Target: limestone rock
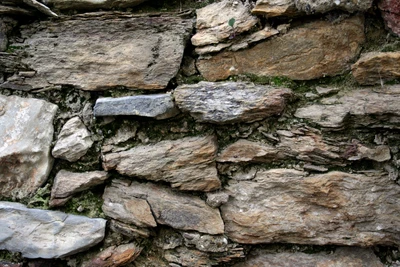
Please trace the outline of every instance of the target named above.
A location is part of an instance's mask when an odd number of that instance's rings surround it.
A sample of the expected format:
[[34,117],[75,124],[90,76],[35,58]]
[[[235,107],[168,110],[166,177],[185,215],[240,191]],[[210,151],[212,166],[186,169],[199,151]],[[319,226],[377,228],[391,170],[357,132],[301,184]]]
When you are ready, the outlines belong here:
[[23,58],[23,62],[36,72],[36,79],[40,78],[42,83],[32,83],[33,78],[26,78],[22,83],[32,85],[34,89],[63,84],[71,85],[84,90],[105,90],[112,87],[121,86],[133,89],[163,89],[178,72],[183,54],[185,43],[192,29],[192,20],[163,16],[157,17],[137,16],[127,13],[98,13],[84,14],[53,21],[41,21],[22,28],[21,33],[24,42],[12,45],[19,46],[28,56]]
[[258,249],[251,251],[247,261],[234,265],[234,267],[296,267],[296,266],[311,267],[319,266],[324,267],[347,266],[360,266],[381,267],[385,267],[376,256],[371,249],[352,247],[339,247],[332,253],[320,252],[318,253],[308,254],[300,252],[288,252],[274,253],[266,250]]
[[229,76],[248,73],[257,75],[272,76],[284,76],[296,80],[308,80],[328,76],[333,76],[342,73],[350,68],[350,64],[358,54],[365,39],[364,32],[364,21],[362,17],[358,16],[354,16],[334,24],[330,22],[321,20],[308,23],[288,31],[288,33],[273,39],[269,39],[256,45],[251,48],[234,52],[226,51],[197,61],[197,67],[200,72],[207,80],[212,81],[227,79]]
[[400,100],[400,86],[396,85],[383,88],[378,88],[358,89],[347,93],[341,96],[333,96],[322,100],[320,104],[314,104],[304,107],[298,109],[295,114],[296,117],[306,119],[326,128],[340,128],[347,124],[358,127],[374,127],[399,128],[400,116],[400,107],[398,104]]
[[179,112],[175,106],[172,98],[171,94],[155,94],[151,95],[145,95],[129,96],[117,98],[101,98],[97,99],[96,104],[94,108],[94,116],[108,116],[129,115],[133,115],[147,117],[151,117],[157,119],[166,119],[174,116],[178,114]]
[[147,0],[44,0],[49,4],[47,5],[53,6],[58,9],[63,10],[69,9],[70,10],[82,10],[101,9],[124,8],[132,7],[141,4]]
[[107,172],[101,171],[94,171],[81,173],[77,173],[64,170],[60,170],[55,177],[51,193],[50,206],[57,206],[53,204],[64,204],[75,193],[84,191],[92,187],[103,183],[109,176]]
[[60,158],[72,162],[76,161],[86,154],[86,153],[90,148],[93,144],[90,133],[79,117],[74,117],[67,121],[62,128],[55,146],[52,151],[52,155],[56,158]]
[[101,267],[115,267],[122,266],[131,262],[134,261],[137,256],[141,253],[142,249],[134,244],[133,243],[130,243],[117,246],[112,246],[107,248],[96,255],[90,260],[82,264],[82,267],[94,267],[92,266]]
[[258,172],[255,179],[248,181],[231,182],[227,188],[231,193],[230,201],[221,207],[227,236],[235,242],[251,244],[274,242],[323,245],[327,244],[364,246],[383,245],[399,245],[400,237],[398,227],[400,220],[397,215],[399,211],[399,205],[400,187],[388,179],[386,174],[372,171],[364,174],[353,174],[336,171],[327,173],[307,176],[304,172],[288,169],[274,169]]
[[363,55],[361,57],[352,67],[352,73],[357,82],[364,85],[383,84],[387,81],[395,79],[400,78],[399,67],[400,69],[400,52],[371,52]]
[[23,198],[33,193],[45,182],[52,167],[53,160],[50,154],[50,148],[54,133],[53,122],[58,107],[45,101],[31,98],[27,99],[14,96],[5,97],[7,96],[0,95],[0,189],[0,195],[4,197],[12,197]]
[[131,205],[121,205],[121,203],[127,203],[139,199],[147,201],[150,206],[149,216],[153,215],[158,224],[168,225],[175,229],[186,230],[191,230],[214,235],[224,233],[224,224],[222,220],[218,209],[214,209],[210,207],[202,200],[199,197],[174,191],[167,187],[149,183],[142,183],[118,180],[113,180],[112,184],[105,188],[103,209],[107,215],[114,218],[107,210],[111,209],[118,214],[120,220],[132,223],[132,221],[128,221],[122,218],[125,214],[131,214],[135,207]]
[[400,36],[400,4],[398,1],[394,0],[381,0],[377,3],[381,11],[382,15],[383,18],[387,27],[391,29],[394,33]]
[[63,212],[34,209],[27,209],[23,204],[8,202],[0,202],[0,227],[2,230],[0,234],[0,249],[15,252],[21,252],[23,257],[30,258],[58,258],[74,254],[87,249],[103,240],[105,232],[106,220],[102,219],[91,219],[86,217],[61,213]]
[[[196,10],[197,17],[196,26],[197,32],[191,39],[193,46],[202,46],[212,44],[216,44],[228,38],[233,34],[238,34],[249,30],[258,23],[258,18],[250,14],[251,7],[249,2],[222,0],[224,1],[214,3],[202,8]],[[234,19],[234,23],[232,28],[228,23],[230,19]]]
[[177,106],[184,112],[189,112],[192,117],[199,121],[220,124],[239,122],[246,122],[248,123],[264,119],[268,117],[281,114],[285,107],[287,102],[293,95],[292,90],[285,88],[275,88],[270,86],[256,85],[248,83],[234,82],[220,82],[216,83],[210,82],[199,82],[201,83],[190,85],[181,85],[176,88],[174,94]]
[[211,136],[205,137],[188,137],[173,141],[167,140],[155,144],[147,145],[140,145],[126,151],[110,153],[103,155],[103,169],[108,170],[115,169],[123,175],[132,176],[154,181],[163,181],[171,183],[171,186],[183,190],[192,190],[211,191],[221,187],[221,183],[218,177],[215,162],[215,157],[217,149],[215,138]]

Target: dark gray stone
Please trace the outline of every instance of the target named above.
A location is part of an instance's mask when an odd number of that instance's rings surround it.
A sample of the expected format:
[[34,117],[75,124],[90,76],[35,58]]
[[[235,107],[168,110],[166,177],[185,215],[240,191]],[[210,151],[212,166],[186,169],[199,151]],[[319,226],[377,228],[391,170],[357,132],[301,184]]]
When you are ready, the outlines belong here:
[[172,117],[178,114],[179,112],[175,106],[171,94],[156,94],[152,95],[145,95],[129,96],[117,98],[101,98],[97,100],[94,109],[94,116],[108,116],[131,115],[156,118],[157,119],[164,119]]

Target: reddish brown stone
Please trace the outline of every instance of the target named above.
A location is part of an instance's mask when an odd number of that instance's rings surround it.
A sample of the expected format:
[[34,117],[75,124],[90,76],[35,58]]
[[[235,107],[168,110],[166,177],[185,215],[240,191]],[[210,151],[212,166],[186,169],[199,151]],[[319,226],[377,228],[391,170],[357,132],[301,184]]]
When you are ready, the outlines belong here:
[[382,16],[384,20],[387,27],[391,29],[394,33],[400,36],[400,2],[397,0],[381,0],[378,5],[381,10]]

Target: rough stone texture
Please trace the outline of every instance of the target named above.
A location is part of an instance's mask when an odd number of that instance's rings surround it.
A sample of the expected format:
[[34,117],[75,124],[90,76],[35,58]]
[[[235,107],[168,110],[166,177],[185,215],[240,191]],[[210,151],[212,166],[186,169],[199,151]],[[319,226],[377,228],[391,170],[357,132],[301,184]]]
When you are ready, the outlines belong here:
[[67,9],[78,10],[104,9],[120,8],[124,8],[131,7],[138,5],[146,1],[147,0],[44,0],[48,5],[61,10]]
[[296,9],[295,2],[294,0],[257,0],[256,4],[252,12],[254,14],[260,15],[264,15],[268,17],[287,16],[292,16],[299,15],[299,11]]
[[228,239],[222,235],[212,236],[214,235],[202,235],[199,233],[183,233],[182,235],[184,239],[185,245],[188,247],[194,246],[197,249],[201,251],[208,252],[224,252],[228,250]]
[[20,61],[19,57],[15,54],[3,52],[0,52],[0,72],[11,73],[13,73],[19,69],[23,69],[25,67]]
[[350,125],[358,127],[372,127],[399,128],[400,117],[400,105],[398,105],[400,98],[400,86],[396,85],[383,88],[377,88],[359,89],[345,93],[344,95],[331,97],[321,100],[321,104],[314,104],[304,107],[298,109],[295,114],[296,117],[310,120],[318,125],[329,128],[340,128],[346,125]]
[[291,30],[286,34],[260,43],[251,48],[234,52],[222,52],[208,58],[201,59],[197,61],[197,67],[200,72],[208,81],[224,80],[230,76],[248,73],[257,75],[274,76],[284,76],[296,80],[307,80],[336,75],[342,73],[350,68],[350,64],[358,54],[361,48],[360,46],[364,41],[364,21],[362,17],[358,16],[354,16],[337,23],[332,23],[328,21],[319,20],[304,24]]
[[400,77],[400,52],[371,52],[362,55],[360,59],[352,66],[352,73],[357,82],[364,85],[382,84],[386,81],[392,80]]
[[[206,7],[196,10],[197,17],[196,26],[197,33],[191,38],[192,44],[195,46],[202,46],[212,44],[216,44],[228,38],[234,34],[239,34],[248,31],[258,22],[258,18],[250,13],[251,5],[246,1],[238,1],[223,0],[223,1],[214,3],[206,6]],[[228,21],[234,17],[235,21],[233,27],[229,26]]]
[[52,155],[56,158],[60,158],[72,162],[79,160],[83,156],[84,156],[93,144],[90,133],[79,117],[74,117],[67,121],[62,128],[57,141],[52,151]]
[[27,99],[14,96],[7,97],[0,94],[0,195],[4,197],[12,197],[23,198],[34,192],[45,182],[52,167],[53,160],[50,154],[50,148],[53,137],[53,120],[57,110],[57,106],[45,101],[31,98]]
[[184,112],[189,112],[192,117],[199,121],[219,124],[239,122],[246,122],[248,123],[264,119],[268,117],[281,114],[285,107],[287,100],[291,98],[293,94],[291,90],[286,88],[275,88],[270,86],[256,85],[248,83],[232,82],[199,82],[198,84],[178,86],[175,90],[174,95],[177,106]]
[[54,204],[63,204],[69,200],[71,196],[75,193],[84,191],[92,187],[103,183],[109,176],[108,172],[101,171],[95,171],[80,173],[72,172],[64,170],[60,170],[57,174],[54,180],[51,193],[50,206],[57,206]]
[[394,0],[381,0],[377,3],[381,11],[383,19],[384,19],[386,26],[399,36],[400,36],[400,4],[398,1]]
[[59,84],[65,84],[72,85],[84,90],[104,90],[111,87],[122,86],[135,89],[163,89],[177,73],[182,59],[185,43],[192,28],[192,21],[174,17],[136,17],[128,13],[89,13],[55,21],[43,21],[29,25],[21,30],[22,37],[26,40],[21,44],[13,44],[22,47],[27,56],[22,61],[37,72],[35,78],[41,78],[41,83],[31,83],[27,77],[22,83],[30,84],[35,88],[47,87]]
[[[176,229],[187,230],[192,230],[214,235],[215,234],[222,234],[224,231],[224,224],[222,220],[218,209],[214,209],[210,207],[202,200],[198,197],[174,191],[167,187],[149,183],[142,183],[118,180],[113,180],[112,184],[106,188],[105,192],[103,197],[105,201],[103,207],[104,211],[108,208],[112,209],[116,212],[116,207],[123,207],[120,203],[138,199],[146,200],[150,206],[155,219],[157,223],[170,226]],[[128,210],[121,208],[122,215],[132,213]]]
[[295,267],[299,266],[306,267],[327,267],[350,266],[355,266],[384,267],[384,266],[374,254],[372,250],[368,249],[351,247],[341,247],[336,249],[333,253],[322,252],[313,254],[308,254],[300,252],[296,252],[292,253],[288,252],[278,253],[274,253],[266,250],[258,249],[251,252],[246,262],[234,265],[234,267]]
[[82,264],[82,267],[114,267],[123,266],[135,260],[136,256],[137,258],[143,249],[132,243],[127,243],[129,244],[125,244],[117,246],[112,246],[107,248],[96,255],[90,260]]
[[214,208],[216,208],[227,202],[229,198],[229,194],[224,191],[216,191],[212,192],[209,192],[205,195],[207,196],[206,203],[210,206]]
[[364,174],[353,174],[341,172],[331,172],[324,174],[306,176],[305,172],[289,169],[273,169],[258,172],[254,180],[248,181],[231,182],[227,189],[231,191],[230,201],[221,207],[227,236],[234,241],[247,244],[268,243],[274,242],[324,245],[328,244],[345,245],[371,246],[379,244],[384,245],[399,245],[400,237],[398,226],[400,221],[397,215],[399,211],[400,186],[390,181],[386,174],[372,171]]
[[143,178],[149,180],[170,182],[171,186],[183,190],[194,190],[211,191],[221,187],[221,183],[218,177],[215,162],[215,158],[217,149],[215,137],[210,136],[205,137],[188,137],[173,141],[166,140],[155,144],[147,145],[140,145],[126,151],[110,153],[103,155],[103,168],[106,170],[116,169],[120,174]]
[[100,219],[91,219],[86,217],[66,214],[61,212],[35,209],[27,209],[23,204],[8,202],[0,202],[0,226],[2,230],[0,234],[0,249],[7,250],[13,252],[21,252],[22,256],[28,258],[58,258],[73,254],[87,249],[103,240],[105,231],[106,220]]
[[156,94],[152,95],[145,95],[129,96],[117,98],[99,98],[96,102],[94,109],[94,116],[109,116],[128,115],[132,115],[155,118],[156,119],[166,119],[174,116],[178,114],[179,112],[174,103],[171,94]]

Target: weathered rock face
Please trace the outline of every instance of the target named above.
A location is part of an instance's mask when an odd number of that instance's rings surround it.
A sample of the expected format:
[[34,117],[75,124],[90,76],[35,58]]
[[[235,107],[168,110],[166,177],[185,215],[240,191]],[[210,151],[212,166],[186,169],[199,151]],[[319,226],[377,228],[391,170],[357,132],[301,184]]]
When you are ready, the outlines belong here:
[[171,94],[156,94],[152,95],[145,95],[131,96],[116,98],[101,98],[97,100],[94,109],[94,116],[107,116],[128,115],[132,115],[155,118],[156,119],[166,119],[174,116],[178,114],[179,112],[175,106],[172,98]]
[[21,252],[23,257],[30,258],[59,258],[79,252],[88,248],[100,242],[104,237],[106,220],[100,219],[91,219],[86,217],[66,214],[61,212],[35,209],[29,209],[20,203],[0,202],[0,225],[2,230],[0,234],[0,248],[14,252]]
[[400,100],[400,87],[396,85],[383,88],[371,89],[358,89],[347,93],[342,96],[337,96],[329,98],[323,99],[320,104],[311,105],[298,109],[295,114],[296,117],[310,120],[324,127],[331,128],[341,128],[347,123],[357,127],[363,126],[372,127],[399,128],[400,107],[398,104]]
[[284,76],[296,80],[306,80],[335,75],[339,74],[350,68],[350,63],[358,54],[360,50],[360,46],[364,41],[364,25],[363,18],[359,16],[355,16],[335,24],[327,21],[314,21],[289,31],[288,33],[273,39],[262,42],[249,49],[235,52],[222,52],[208,58],[201,59],[197,61],[197,66],[201,74],[209,81],[223,80],[232,75],[248,73],[259,75],[272,76]]
[[251,252],[251,255],[246,262],[234,265],[234,267],[292,267],[299,266],[310,267],[319,266],[323,267],[346,266],[361,266],[382,267],[384,266],[374,254],[372,250],[369,249],[341,247],[341,248],[336,249],[334,253],[330,253],[323,252],[312,254],[308,254],[300,252],[290,253],[287,252],[283,253],[274,253],[260,249]]
[[193,85],[184,85],[177,87],[174,93],[176,104],[183,112],[187,112],[198,121],[215,123],[219,124],[239,122],[252,122],[266,118],[274,115],[278,115],[284,110],[287,101],[293,95],[291,89],[281,88],[276,88],[269,86],[256,85],[248,83],[223,82],[219,83],[205,82],[201,82]]
[[269,17],[286,16],[291,16],[298,15],[299,11],[296,9],[295,2],[294,0],[257,0],[256,5],[252,11],[252,13],[260,15],[265,15]]
[[90,133],[79,117],[74,117],[67,121],[61,130],[56,143],[52,151],[52,155],[56,158],[60,158],[72,162],[76,161],[86,154],[87,152],[93,144]]
[[220,188],[221,184],[217,174],[215,163],[215,158],[217,149],[215,137],[209,136],[207,137],[189,137],[173,141],[163,141],[156,144],[137,146],[129,150],[115,153],[110,153],[103,155],[103,166],[105,170],[116,169],[120,174],[143,178],[149,180],[170,182],[171,186],[183,190],[194,190],[211,191]]
[[373,52],[362,55],[361,57],[352,67],[352,73],[357,82],[364,85],[382,84],[386,81],[395,79],[400,77],[399,68],[400,52]]
[[400,36],[400,4],[398,1],[394,0],[381,0],[377,3],[382,12],[381,13],[387,27],[391,29],[394,33]]
[[132,243],[128,243],[130,244],[126,244],[118,246],[113,246],[109,247],[103,251],[94,256],[91,260],[86,262],[82,264],[82,267],[92,267],[94,266],[99,267],[115,267],[122,266],[131,262],[135,260],[135,258],[139,255],[142,250],[143,249]]
[[132,7],[141,4],[147,0],[45,0],[49,6],[53,6],[58,9],[76,9],[80,10],[99,9],[123,8]]
[[61,205],[68,201],[73,194],[79,192],[84,191],[92,187],[103,183],[109,176],[107,172],[101,171],[94,171],[81,173],[77,173],[64,170],[60,170],[57,174],[54,181],[51,193],[50,206],[56,206]]
[[[153,216],[157,223],[170,226],[176,229],[187,230],[193,230],[210,234],[222,234],[224,231],[224,224],[222,220],[218,209],[214,209],[209,206],[200,198],[173,191],[169,188],[159,185],[148,183],[141,183],[117,180],[113,180],[111,186],[107,187],[103,197],[104,201],[103,208],[104,212],[109,216],[130,223],[136,223],[137,215],[132,212],[135,208],[136,203],[141,200],[146,201],[152,210],[147,212],[147,216]],[[122,216],[128,215],[136,218],[131,220]],[[129,204],[131,200],[135,205]],[[110,214],[111,209],[115,214]]]
[[[222,0],[224,1],[214,3],[207,6],[196,11],[197,15],[197,19],[196,26],[197,32],[191,39],[193,46],[202,46],[212,44],[216,44],[228,38],[234,34],[239,34],[250,29],[258,22],[258,18],[250,13],[251,8],[249,3],[247,1],[243,2],[239,1],[235,2],[227,0]],[[228,25],[228,21],[233,18],[234,22],[232,26]]]
[[396,226],[400,224],[398,216],[400,187],[388,179],[387,175],[377,172],[362,174],[354,174],[339,172],[331,172],[324,174],[306,176],[306,173],[289,169],[274,169],[266,171],[259,171],[253,181],[247,181],[231,182],[228,188],[231,192],[230,201],[222,206],[222,214],[225,224],[225,231],[229,238],[237,242],[252,244],[277,242],[321,245],[326,244],[370,246],[379,244],[386,245],[394,245],[399,244],[400,240],[399,232]]
[[40,83],[26,78],[14,82],[21,84],[27,84],[33,88],[39,88],[62,84],[72,85],[84,90],[103,90],[111,87],[120,86],[143,89],[164,89],[172,77],[177,74],[183,54],[185,42],[192,28],[192,21],[174,17],[133,17],[133,15],[121,13],[95,13],[91,15],[78,15],[70,19],[55,21],[43,21],[30,25],[22,30],[22,37],[26,40],[21,44],[14,44],[21,47],[29,55],[22,60],[32,69],[36,71],[36,79],[40,79]]
[[47,178],[52,166],[53,160],[50,154],[50,148],[53,137],[53,120],[57,110],[57,106],[42,100],[21,98],[16,96],[7,96],[0,95],[0,195],[6,197],[15,197],[20,198],[25,197],[34,192],[44,183]]

